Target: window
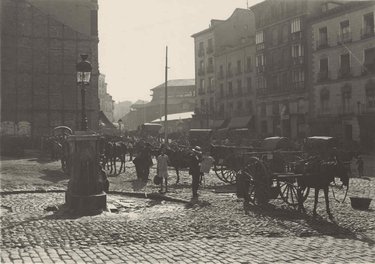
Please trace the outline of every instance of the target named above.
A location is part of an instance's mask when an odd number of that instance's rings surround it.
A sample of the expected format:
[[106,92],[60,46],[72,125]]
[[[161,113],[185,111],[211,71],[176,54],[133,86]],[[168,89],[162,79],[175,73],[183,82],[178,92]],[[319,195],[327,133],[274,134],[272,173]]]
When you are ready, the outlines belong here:
[[302,82],[304,81],[304,71],[299,69],[297,70],[293,70],[292,73],[292,81],[293,83]]
[[260,107],[261,109],[261,116],[266,116],[266,103],[262,102]]
[[251,77],[248,77],[247,80],[247,89],[248,93],[250,93],[252,89]]
[[237,74],[240,74],[242,71],[241,60],[238,60],[237,63]]
[[271,78],[272,84],[272,88],[270,89],[278,89],[279,87],[279,82],[278,75],[273,75]]
[[231,62],[229,62],[227,66],[227,71],[229,76],[231,76],[232,72],[231,66]]
[[238,101],[237,104],[237,111],[240,112],[242,111],[243,105],[242,101]]
[[277,102],[273,102],[272,105],[272,111],[273,115],[277,115],[278,117],[279,113],[279,103]]
[[203,99],[200,100],[200,105],[201,111],[204,111],[205,107],[205,100]]
[[246,65],[247,69],[247,72],[250,72],[252,67],[251,66],[251,57],[247,57],[247,61]]
[[228,102],[228,107],[229,113],[232,113],[233,111],[233,104],[231,101],[229,104]]
[[220,106],[220,110],[219,110],[222,115],[224,112],[224,108],[225,110],[224,104],[221,104]]
[[320,100],[321,108],[321,112],[324,113],[329,111],[329,95],[330,97],[329,90],[327,88],[323,88],[320,93]]
[[350,57],[349,53],[345,54],[342,54],[340,57],[340,67],[339,74],[342,78],[350,73]]
[[318,74],[318,80],[320,81],[327,80],[329,76],[328,75],[328,58],[323,58],[325,59],[320,59],[320,70]]
[[292,20],[291,25],[291,33],[293,33],[300,32],[301,30],[301,23],[300,18],[295,18],[297,19]]
[[256,35],[256,44],[260,44],[264,42],[264,33],[262,30],[261,32],[257,32]]
[[324,27],[319,29],[319,39],[318,48],[321,47],[326,47],[328,44],[327,27]]
[[286,89],[288,86],[288,76],[287,72],[283,72],[285,73],[282,73],[281,78],[281,89]]
[[202,59],[200,62],[200,66],[199,70],[201,70],[201,72],[204,68],[204,62]]
[[233,96],[233,91],[232,82],[228,82],[228,96],[231,97]]
[[342,87],[342,105],[343,109],[342,109],[344,113],[347,113],[351,111],[351,87],[350,85],[346,85]]
[[220,97],[223,98],[224,98],[224,86],[221,82],[220,87]]
[[251,114],[253,113],[253,105],[251,100],[250,99],[247,103],[248,112]]
[[206,80],[202,79],[200,81],[200,94],[203,94],[205,91],[205,82],[204,81]]
[[242,81],[241,80],[237,80],[237,93],[238,95],[242,95]]
[[362,30],[362,37],[369,37],[374,36],[374,12],[366,14],[363,17],[363,24],[364,28]]
[[265,59],[264,54],[260,54],[256,56],[256,62],[257,72],[259,73],[264,71]]
[[260,77],[259,77],[257,81],[258,81],[258,89],[266,89],[266,79],[262,76]]
[[272,43],[275,47],[278,43],[278,29],[276,28],[272,30]]
[[288,30],[288,26],[286,25],[284,25],[282,31],[282,39],[283,43],[286,43],[288,41],[288,37],[289,33]]
[[211,76],[209,79],[208,85],[208,89],[209,91],[213,91],[214,87],[214,83],[213,85],[214,80]]
[[213,112],[214,108],[214,99],[212,96],[210,99],[210,111]]
[[264,119],[261,123],[261,131],[263,135],[267,135],[268,131],[267,125],[267,121],[265,120]]
[[372,49],[366,49],[364,52],[364,64],[365,66],[370,65],[371,65],[375,64],[375,48],[370,48]]
[[204,52],[204,43],[202,42],[199,43],[198,55],[199,57],[203,56]]
[[340,31],[341,35],[344,35],[350,33],[349,20],[344,20],[346,21],[342,21],[340,24]]
[[212,39],[208,39],[208,45],[207,52],[209,53],[213,51],[213,44]]
[[224,76],[223,65],[220,65],[219,68],[219,74],[220,76],[218,77],[223,78]]
[[208,64],[209,68],[211,66],[213,66],[213,59],[211,56],[208,60]]
[[297,45],[292,45],[292,57],[295,58],[303,56],[303,49],[301,44],[295,44]]
[[369,80],[366,85],[365,87],[366,91],[367,107],[370,108],[375,108],[375,82],[373,80]]

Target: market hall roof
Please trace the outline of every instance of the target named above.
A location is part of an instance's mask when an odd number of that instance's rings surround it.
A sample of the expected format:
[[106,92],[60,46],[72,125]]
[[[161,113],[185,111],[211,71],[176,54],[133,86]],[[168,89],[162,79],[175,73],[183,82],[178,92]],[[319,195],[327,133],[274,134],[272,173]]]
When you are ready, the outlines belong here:
[[[167,86],[170,87],[174,87],[183,86],[181,87],[188,86],[195,86],[195,79],[175,79],[173,80],[168,80],[167,82]],[[165,87],[165,83],[163,83],[151,89],[152,90],[156,89],[163,88]]]

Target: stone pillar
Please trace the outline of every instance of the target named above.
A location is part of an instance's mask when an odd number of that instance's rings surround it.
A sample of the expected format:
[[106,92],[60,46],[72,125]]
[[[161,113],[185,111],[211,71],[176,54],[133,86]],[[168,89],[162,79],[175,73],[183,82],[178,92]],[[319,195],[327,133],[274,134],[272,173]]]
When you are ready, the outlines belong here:
[[106,194],[104,191],[103,181],[100,169],[99,168],[99,136],[85,131],[79,131],[75,135],[68,136],[69,152],[69,157],[68,159],[70,180],[68,184],[68,189],[66,193],[66,206],[76,213],[89,215],[100,213],[106,209]]

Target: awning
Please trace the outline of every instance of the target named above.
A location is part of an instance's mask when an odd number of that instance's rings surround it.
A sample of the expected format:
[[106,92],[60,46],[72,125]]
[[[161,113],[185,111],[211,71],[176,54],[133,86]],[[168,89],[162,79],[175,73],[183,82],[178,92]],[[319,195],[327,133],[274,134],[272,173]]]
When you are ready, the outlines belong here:
[[[195,112],[181,112],[183,113],[168,114],[167,117],[167,121],[181,120],[190,119],[191,119],[194,113]],[[157,122],[161,122],[165,120],[165,116],[162,116],[161,118],[150,121],[153,123]]]
[[213,120],[212,128],[214,129],[218,129],[219,128],[223,125],[224,121],[225,120]]
[[233,117],[230,121],[228,128],[232,129],[243,128],[248,128],[250,125],[251,119],[252,121],[252,116],[244,116],[242,117]]
[[99,122],[101,121],[105,126],[107,128],[116,128],[113,124],[106,116],[103,112],[104,111],[99,111]]

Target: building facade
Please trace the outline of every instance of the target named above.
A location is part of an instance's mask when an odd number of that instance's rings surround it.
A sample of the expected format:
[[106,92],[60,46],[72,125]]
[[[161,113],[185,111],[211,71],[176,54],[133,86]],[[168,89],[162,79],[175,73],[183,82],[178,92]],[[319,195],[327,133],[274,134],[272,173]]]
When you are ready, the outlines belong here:
[[100,73],[98,81],[99,94],[98,92],[100,104],[100,109],[111,122],[114,122],[114,100],[113,100],[111,95],[107,93],[107,84],[105,81],[105,75]]
[[200,122],[200,127],[215,127],[216,121],[241,116],[252,115],[254,111],[255,92],[253,89],[253,63],[255,51],[254,39],[255,33],[254,20],[254,16],[251,10],[237,8],[227,20],[212,20],[210,28],[197,33],[193,35],[195,44],[195,63],[196,85],[197,96],[196,97],[196,117]]
[[92,67],[91,81],[86,93],[86,106],[90,129],[98,129],[99,102],[98,97],[98,40],[97,1],[85,0],[50,1],[46,0],[2,0],[1,5],[1,106],[2,134],[11,134],[10,128],[14,127],[15,135],[19,124],[24,123],[29,124],[29,136],[35,138],[51,133],[52,128],[59,125],[65,125],[70,127],[74,130],[80,130],[81,110],[80,89],[76,83],[76,65],[80,58],[80,53],[88,54]]
[[258,130],[260,135],[264,136],[277,135],[292,138],[301,138],[309,134],[308,125],[309,79],[308,48],[310,44],[307,20],[308,16],[319,11],[320,2],[303,0],[294,1],[282,0],[267,0],[251,7],[255,15],[256,35],[256,58],[255,65],[256,75]]
[[353,141],[362,142],[363,147],[374,148],[375,139],[375,32],[374,21],[375,2],[371,1],[355,2],[339,5],[316,16],[311,19],[311,28],[313,36],[312,44],[313,48],[312,56],[313,80],[313,93],[311,99],[313,116],[311,128],[313,134],[330,135],[339,137],[344,142],[348,144]]
[[[163,83],[151,89],[152,93],[152,98],[151,102],[140,104],[135,104],[131,106],[131,110],[123,119],[125,128],[129,130],[136,130],[138,126],[144,123],[153,121],[154,120],[160,118],[165,115],[165,84]],[[175,80],[168,80],[167,87],[168,99],[167,97],[168,114],[180,113],[193,111],[195,103],[195,79],[177,79]]]

